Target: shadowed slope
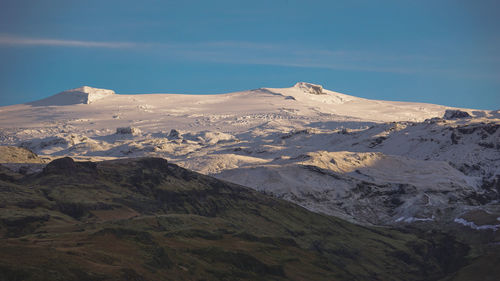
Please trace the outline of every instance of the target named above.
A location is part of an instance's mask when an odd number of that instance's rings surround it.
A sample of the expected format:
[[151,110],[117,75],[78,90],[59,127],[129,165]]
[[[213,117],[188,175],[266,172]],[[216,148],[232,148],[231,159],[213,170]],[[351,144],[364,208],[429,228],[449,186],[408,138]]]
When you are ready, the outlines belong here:
[[465,264],[466,246],[443,234],[415,235],[385,228],[371,228],[355,225],[336,218],[310,212],[296,205],[269,197],[252,190],[183,169],[160,158],[140,158],[98,162],[75,162],[68,157],[50,162],[41,173],[32,176],[0,177],[0,235],[0,280],[278,280],[438,280]]

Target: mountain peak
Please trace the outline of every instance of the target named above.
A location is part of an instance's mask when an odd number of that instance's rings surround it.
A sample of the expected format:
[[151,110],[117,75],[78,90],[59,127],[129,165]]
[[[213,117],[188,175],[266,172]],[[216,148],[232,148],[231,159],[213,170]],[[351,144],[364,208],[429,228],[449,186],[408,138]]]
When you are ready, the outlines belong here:
[[88,86],[83,86],[81,87],[72,89],[61,92],[48,98],[37,101],[30,103],[31,105],[40,106],[65,105],[80,104],[90,104],[96,101],[115,94],[114,90],[95,88]]
[[297,82],[294,86],[294,88],[298,88],[305,92],[306,93],[317,95],[321,95],[325,94],[323,91],[323,87],[320,85],[304,82]]
[[81,87],[72,89],[64,91],[65,92],[59,93],[61,94],[65,93],[66,94],[83,94],[83,96],[87,96],[87,101],[83,103],[85,103],[89,104],[96,100],[103,98],[110,95],[114,95],[115,93],[113,90],[97,88],[95,88],[88,86],[83,86]]

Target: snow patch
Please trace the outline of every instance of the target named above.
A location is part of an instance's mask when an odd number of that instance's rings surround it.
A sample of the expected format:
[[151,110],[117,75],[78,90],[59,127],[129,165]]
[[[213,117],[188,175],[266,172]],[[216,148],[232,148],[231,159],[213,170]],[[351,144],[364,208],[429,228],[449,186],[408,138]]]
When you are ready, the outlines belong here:
[[425,218],[407,217],[401,217],[395,220],[395,222],[400,222],[411,223],[415,222],[430,221],[434,221],[435,217],[433,216],[430,218]]
[[[490,229],[494,231],[496,231],[500,228],[500,224],[494,225],[481,225],[479,226],[474,223],[475,222],[470,222],[462,218],[455,218],[453,222],[458,223],[476,230],[485,230]],[[498,217],[497,220],[499,219]]]

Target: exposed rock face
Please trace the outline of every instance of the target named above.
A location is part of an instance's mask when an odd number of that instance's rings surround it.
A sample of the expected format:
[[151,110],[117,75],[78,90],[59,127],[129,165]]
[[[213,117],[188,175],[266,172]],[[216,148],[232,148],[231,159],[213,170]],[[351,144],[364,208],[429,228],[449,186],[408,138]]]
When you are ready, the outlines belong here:
[[141,133],[140,129],[133,127],[130,126],[126,127],[120,127],[116,129],[116,134],[129,135],[137,135],[141,134]]
[[466,118],[470,118],[471,116],[467,112],[459,110],[446,110],[444,115],[443,118],[447,120],[459,119]]
[[316,95],[321,95],[326,94],[323,92],[323,88],[321,85],[317,85],[309,83],[303,82],[299,82],[295,84],[294,87],[302,89],[304,92]]
[[174,130],[176,129],[171,129],[171,130],[168,137],[172,139],[177,139],[181,138],[181,136],[179,132],[180,131]]

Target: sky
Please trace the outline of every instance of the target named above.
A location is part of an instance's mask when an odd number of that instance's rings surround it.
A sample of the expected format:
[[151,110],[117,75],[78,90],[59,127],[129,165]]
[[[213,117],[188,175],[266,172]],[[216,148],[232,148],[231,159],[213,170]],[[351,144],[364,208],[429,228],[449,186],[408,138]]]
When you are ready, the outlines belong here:
[[393,0],[305,1],[283,0],[180,1],[50,0],[0,0],[0,105],[18,104],[44,98],[65,90],[86,85],[114,90],[121,94],[159,93],[213,94],[267,87],[289,87],[299,81],[321,84],[327,89],[364,98],[403,101],[425,102],[459,107],[498,110],[500,106],[500,0]]

